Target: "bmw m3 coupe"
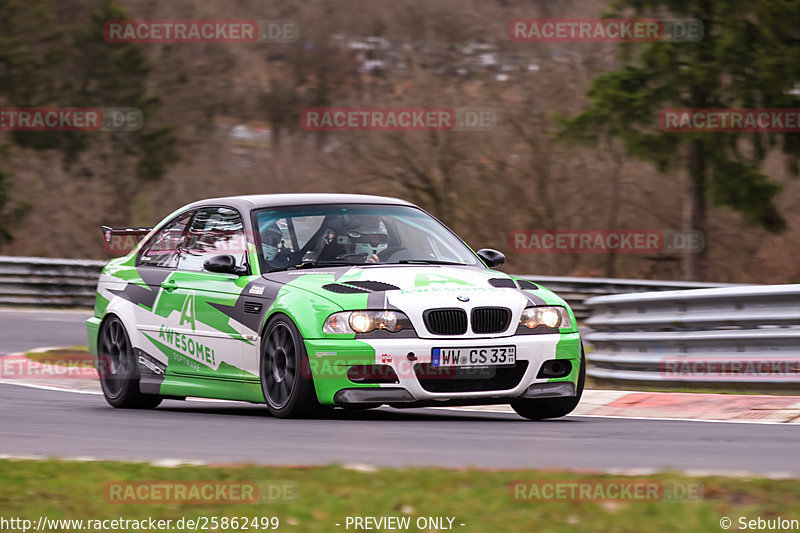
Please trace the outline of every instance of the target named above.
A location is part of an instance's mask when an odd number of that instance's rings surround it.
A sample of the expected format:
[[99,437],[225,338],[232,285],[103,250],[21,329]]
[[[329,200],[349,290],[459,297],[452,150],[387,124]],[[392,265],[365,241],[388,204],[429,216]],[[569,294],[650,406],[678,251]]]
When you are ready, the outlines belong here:
[[499,251],[484,249],[475,252],[431,214],[405,201],[387,197],[335,194],[291,194],[230,197],[199,201],[176,210],[155,227],[138,230],[103,228],[107,242],[136,231],[144,236],[128,255],[110,261],[100,275],[93,317],[87,321],[89,343],[107,402],[117,408],[155,408],[164,398],[202,397],[264,403],[276,417],[313,417],[335,407],[350,408],[508,404],[524,418],[540,419],[564,416],[577,406],[584,386],[585,360],[574,314],[561,298],[538,284],[494,270],[506,260]]

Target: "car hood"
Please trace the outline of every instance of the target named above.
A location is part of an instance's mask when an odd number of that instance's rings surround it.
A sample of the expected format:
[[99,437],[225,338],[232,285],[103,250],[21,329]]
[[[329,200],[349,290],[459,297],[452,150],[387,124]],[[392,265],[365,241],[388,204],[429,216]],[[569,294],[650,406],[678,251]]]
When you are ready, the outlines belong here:
[[563,300],[548,290],[532,282],[512,277],[504,273],[479,267],[440,265],[366,265],[362,266],[294,270],[265,274],[268,280],[304,289],[334,302],[345,310],[368,309],[398,309],[410,315],[420,315],[425,309],[448,307],[459,307],[469,310],[474,307],[491,306],[507,307],[517,312],[531,305],[565,305]]

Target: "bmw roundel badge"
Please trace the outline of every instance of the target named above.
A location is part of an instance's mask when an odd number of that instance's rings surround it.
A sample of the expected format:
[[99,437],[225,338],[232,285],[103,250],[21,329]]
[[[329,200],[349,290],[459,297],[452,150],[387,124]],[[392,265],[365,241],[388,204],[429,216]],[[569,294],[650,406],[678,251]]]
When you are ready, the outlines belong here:
[[469,301],[469,297],[461,295],[457,296],[457,299],[462,302],[467,302]]

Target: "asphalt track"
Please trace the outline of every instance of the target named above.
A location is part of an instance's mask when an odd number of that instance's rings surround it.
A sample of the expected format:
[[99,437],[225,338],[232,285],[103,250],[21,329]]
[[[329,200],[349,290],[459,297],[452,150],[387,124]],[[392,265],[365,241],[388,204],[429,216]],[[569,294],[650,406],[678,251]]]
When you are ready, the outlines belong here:
[[87,336],[85,326],[85,320],[91,316],[91,312],[79,311],[60,311],[29,309],[20,309],[0,308],[0,354],[8,354],[39,347],[87,345]]
[[[584,417],[577,416],[543,422],[528,422],[512,414],[435,409],[393,410],[388,408],[361,412],[336,411],[331,418],[315,420],[280,420],[270,417],[264,406],[214,401],[166,401],[155,411],[130,411],[110,409],[101,396],[31,388],[0,383],[0,455],[77,457],[152,461],[175,460],[213,463],[248,462],[267,464],[309,464],[354,463],[381,466],[424,466],[518,468],[522,467],[639,471],[670,469],[710,472],[755,472],[764,474],[800,476],[800,462],[797,458],[800,425],[724,423]],[[0,354],[41,346],[84,344],[82,324],[85,313],[1,310],[0,315]]]

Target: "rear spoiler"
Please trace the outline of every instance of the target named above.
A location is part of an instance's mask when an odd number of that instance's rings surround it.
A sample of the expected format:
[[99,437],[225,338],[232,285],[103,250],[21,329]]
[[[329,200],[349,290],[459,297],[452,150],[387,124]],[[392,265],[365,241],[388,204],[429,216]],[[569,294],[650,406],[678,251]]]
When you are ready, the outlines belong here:
[[134,249],[146,234],[147,235],[153,228],[138,227],[128,228],[114,228],[107,226],[102,226],[101,228],[103,235],[104,247],[109,254],[116,256],[120,256],[125,255]]

